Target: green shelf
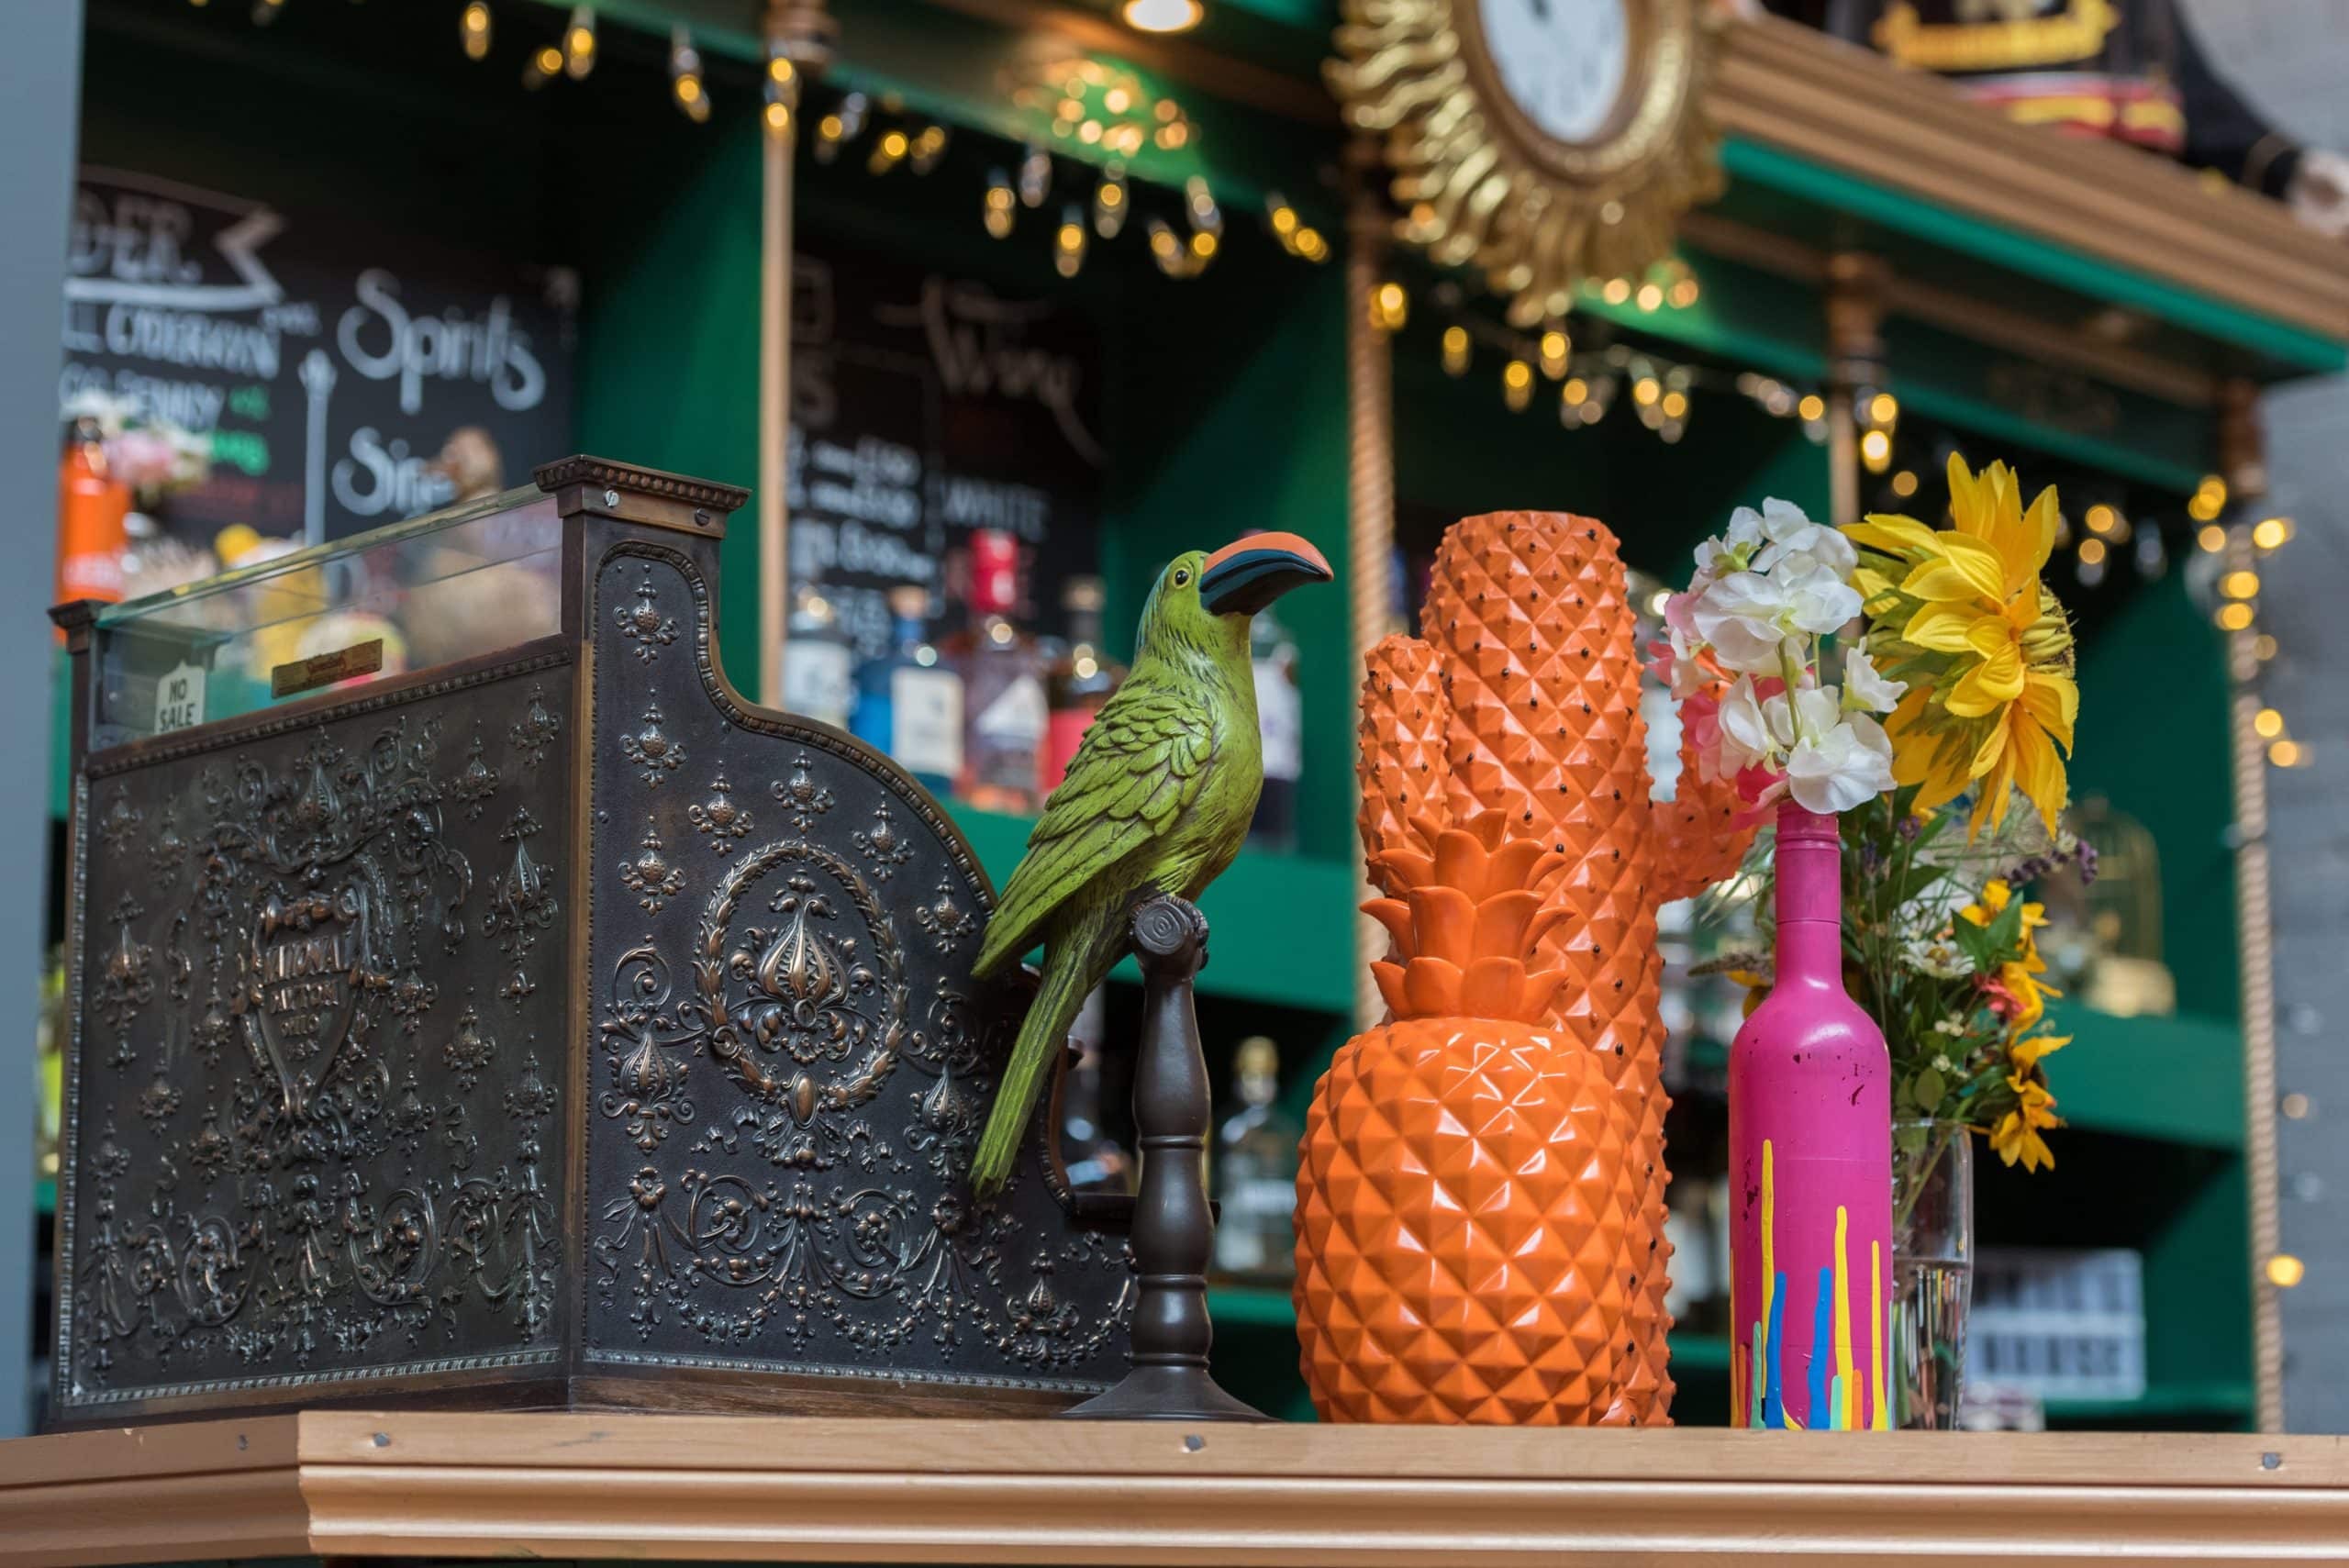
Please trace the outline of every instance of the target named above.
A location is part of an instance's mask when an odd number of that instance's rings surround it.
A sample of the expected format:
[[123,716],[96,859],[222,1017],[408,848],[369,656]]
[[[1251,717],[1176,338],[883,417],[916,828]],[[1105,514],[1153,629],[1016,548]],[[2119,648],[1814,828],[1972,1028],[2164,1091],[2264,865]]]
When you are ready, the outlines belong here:
[[[1199,905],[1211,928],[1209,963],[1197,980],[1201,994],[1351,1016],[1355,998],[1354,906],[1358,900],[1359,875],[1352,865],[1304,856],[1244,851],[1230,868],[1208,889]],[[954,806],[949,808],[998,889],[1006,884],[1023,852],[1034,819]],[[1139,973],[1129,959],[1112,975],[1138,984]]]
[[1285,1335],[1295,1333],[1295,1317],[1292,1298],[1287,1291],[1273,1287],[1232,1284],[1211,1286],[1208,1293],[1209,1314],[1218,1330],[1275,1329]]
[[2243,1143],[2243,1039],[2233,1021],[2191,1016],[2120,1018],[2076,1005],[2058,1004],[2050,1010],[2057,1033],[2070,1033],[2073,1041],[2045,1064],[2059,1112],[2069,1124],[2090,1129],[2237,1151]]
[[2050,1423],[2074,1427],[2101,1422],[2127,1425],[2202,1417],[2221,1418],[2232,1423],[2250,1415],[2254,1404],[2254,1391],[2247,1382],[2222,1379],[2188,1382],[2153,1384],[2136,1399],[2050,1399],[2044,1405]]

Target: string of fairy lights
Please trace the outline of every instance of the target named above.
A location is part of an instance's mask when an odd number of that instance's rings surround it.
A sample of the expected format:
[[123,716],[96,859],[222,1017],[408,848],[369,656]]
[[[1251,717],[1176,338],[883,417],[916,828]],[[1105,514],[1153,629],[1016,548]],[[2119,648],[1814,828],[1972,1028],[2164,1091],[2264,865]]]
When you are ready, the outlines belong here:
[[[1005,143],[1009,157],[987,170],[978,214],[985,233],[1002,241],[1016,236],[1021,212],[1046,210],[1060,178],[1052,142],[1070,142],[1092,183],[1087,195],[1062,201],[1049,236],[1054,270],[1065,279],[1079,274],[1095,242],[1115,241],[1129,228],[1137,200],[1127,161],[1150,147],[1169,153],[1192,144],[1198,132],[1175,98],[1152,93],[1132,72],[1075,52],[1027,59],[1001,83],[1011,101],[1047,126],[1038,139]],[[1498,357],[1501,401],[1512,412],[1527,412],[1543,383],[1554,387],[1555,416],[1565,429],[1594,428],[1626,402],[1641,424],[1667,444],[1686,438],[1700,390],[1734,394],[1776,417],[1798,420],[1815,445],[1829,439],[1828,404],[1822,394],[1758,372],[1728,372],[1617,342],[1578,349],[1564,318],[1521,331],[1471,311],[1460,284],[1446,280],[1429,290],[1444,373],[1467,378],[1480,359]],[[845,91],[813,123],[811,156],[827,166],[855,151],[871,177],[930,173],[942,161],[952,135],[943,124],[909,116],[896,97]],[[2186,506],[2201,553],[2223,558],[2238,530],[2246,536],[2248,561],[2216,572],[2214,623],[2227,633],[2250,632],[2253,656],[2263,666],[2277,653],[2275,637],[2256,628],[2261,562],[2293,539],[2294,522],[2283,515],[2223,523],[2230,497],[2224,480],[2205,475]],[[1207,179],[1195,173],[1184,181],[1174,217],[1153,212],[1141,225],[1155,266],[1169,278],[1200,277],[1223,250],[1228,220]],[[2085,508],[2077,539],[2065,517],[2056,542],[2073,549],[2073,573],[2084,587],[2095,587],[2128,546],[2140,574],[2158,576],[2167,564],[2160,527],[2136,527],[2120,508],[2101,501]],[[1685,260],[1672,256],[1635,278],[1585,279],[1578,287],[1592,301],[1645,315],[1690,309],[1701,300],[1702,283]],[[571,9],[558,39],[529,52],[520,80],[527,91],[588,78],[598,61],[598,16],[591,4]],[[1899,403],[1889,391],[1862,387],[1854,397],[1861,465],[1903,500],[1920,488],[1915,472],[1893,466]],[[667,93],[679,113],[698,126],[712,119],[712,94],[690,28],[674,26],[667,53]],[[1262,226],[1285,253],[1317,266],[1331,258],[1330,241],[1276,190],[1264,195]],[[770,133],[789,131],[800,108],[802,75],[785,53],[770,52],[762,73],[761,115]],[[2254,726],[2273,766],[2305,766],[2311,758],[2277,707],[2261,706]],[[459,45],[469,61],[487,61],[495,34],[491,0],[468,0],[458,14]],[[1403,331],[1411,309],[1406,286],[1389,278],[1371,291],[1370,326],[1389,337]],[[284,11],[289,0],[252,0],[251,21],[265,27]]]
[[[1568,430],[1597,426],[1626,400],[1639,422],[1668,445],[1685,438],[1695,411],[1695,392],[1733,393],[1775,417],[1798,420],[1808,439],[1823,445],[1830,437],[1825,396],[1761,372],[1725,372],[1611,340],[1594,348],[1578,348],[1567,321],[1559,318],[1530,331],[1509,328],[1470,308],[1461,284],[1446,280],[1429,290],[1428,303],[1444,325],[1438,339],[1442,370],[1455,380],[1472,375],[1479,358],[1498,357],[1502,402],[1513,414],[1529,410],[1542,382],[1554,384],[1557,418]],[[1586,280],[1581,290],[1593,300],[1646,314],[1691,308],[1701,299],[1702,284],[1687,261],[1674,256],[1659,262],[1639,279]],[[1861,428],[1860,457],[1869,473],[1882,473],[1890,467],[1900,406],[1892,393],[1862,387],[1854,400]],[[1390,335],[1400,331],[1410,317],[1408,294],[1399,282],[1386,281],[1372,293],[1369,308],[1373,328]],[[1897,494],[1913,494],[1916,476],[1904,472],[1892,478]]]
[[[1198,131],[1175,98],[1152,92],[1134,72],[1072,50],[1029,58],[1006,70],[1002,85],[1014,105],[1032,114],[1046,128],[1034,140],[1005,142],[1008,157],[987,172],[978,213],[985,232],[998,239],[1013,239],[1022,210],[1046,209],[1061,179],[1053,142],[1065,142],[1092,182],[1089,192],[1061,202],[1049,237],[1053,269],[1065,279],[1078,275],[1094,244],[1119,239],[1137,205],[1128,161],[1148,149],[1170,153],[1194,144]],[[903,168],[915,175],[929,175],[942,161],[952,133],[942,124],[910,115],[896,96],[847,90],[815,119],[809,144],[815,160],[829,166],[853,150],[875,179]],[[1173,215],[1150,214],[1140,226],[1155,267],[1167,277],[1190,280],[1205,273],[1225,247],[1228,217],[1204,175],[1186,177]],[[599,43],[596,7],[582,3],[571,8],[559,38],[529,50],[520,83],[533,93],[560,81],[584,82],[596,67]],[[686,25],[672,28],[666,65],[669,96],[680,113],[697,125],[710,122],[714,107],[702,56]],[[1263,228],[1285,254],[1319,266],[1333,254],[1327,238],[1275,189],[1264,196]],[[770,133],[794,129],[804,82],[788,56],[771,50],[763,74],[761,115]],[[468,0],[458,14],[459,46],[471,61],[487,61],[496,35],[491,0]],[[253,0],[252,22],[266,26],[283,12],[289,0]]]

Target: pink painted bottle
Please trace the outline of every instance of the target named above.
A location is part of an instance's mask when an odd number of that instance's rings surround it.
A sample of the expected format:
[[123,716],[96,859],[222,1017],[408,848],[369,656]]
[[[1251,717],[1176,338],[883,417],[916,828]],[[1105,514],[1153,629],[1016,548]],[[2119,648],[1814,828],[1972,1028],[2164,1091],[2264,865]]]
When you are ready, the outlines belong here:
[[1731,1218],[1732,1424],[1760,1428],[1887,1429],[1894,1422],[1887,1394],[1892,1267],[1889,1061],[1881,1030],[1848,996],[1842,982],[1838,820],[1787,803],[1779,806],[1776,851],[1776,984],[1735,1037],[1729,1063]]

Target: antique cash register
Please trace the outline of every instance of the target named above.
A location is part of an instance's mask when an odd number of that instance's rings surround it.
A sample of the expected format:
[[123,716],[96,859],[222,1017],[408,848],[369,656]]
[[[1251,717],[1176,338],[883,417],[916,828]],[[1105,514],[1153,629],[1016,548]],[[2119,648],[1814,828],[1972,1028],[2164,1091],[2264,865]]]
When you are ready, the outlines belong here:
[[1121,1218],[1078,1212],[1041,1129],[1000,1198],[975,1204],[963,1176],[1021,998],[969,976],[993,890],[940,806],[886,759],[835,729],[750,704],[718,667],[713,627],[720,536],[743,491],[587,457],[540,468],[536,484],[122,606],[61,606],[74,682],[67,1115],[58,1222],[53,1423],[80,1426],[317,1402],[845,1410],[1052,1409],[1103,1389],[1123,1372],[1132,1277]]

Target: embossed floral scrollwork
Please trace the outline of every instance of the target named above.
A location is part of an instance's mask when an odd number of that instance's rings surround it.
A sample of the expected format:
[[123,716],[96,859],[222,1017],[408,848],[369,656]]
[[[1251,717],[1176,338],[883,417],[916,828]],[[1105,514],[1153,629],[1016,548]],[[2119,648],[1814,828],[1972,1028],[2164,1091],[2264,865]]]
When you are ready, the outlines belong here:
[[[697,932],[694,971],[712,1054],[746,1092],[807,1122],[819,1110],[839,1112],[864,1104],[879,1093],[903,1046],[908,1002],[894,922],[871,884],[834,851],[803,840],[786,839],[747,855],[714,893]],[[740,900],[770,873],[785,869],[782,888],[767,905],[780,923],[746,928],[732,946],[732,923]],[[845,894],[865,933],[863,937],[840,929],[840,910],[811,870]],[[811,1070],[822,1063],[848,1063],[849,1071],[818,1084]],[[780,1056],[802,1069],[787,1075],[769,1068],[765,1059]]]
[[638,588],[636,603],[618,606],[615,616],[622,638],[630,643],[640,662],[651,663],[661,649],[673,644],[679,633],[675,618],[664,616],[656,604],[657,593],[651,573],[647,572]]
[[816,777],[814,760],[803,752],[794,759],[789,775],[772,784],[769,792],[784,806],[796,831],[806,834],[818,818],[829,811],[835,803],[834,793]]
[[731,787],[721,768],[713,782],[711,797],[690,807],[687,814],[696,831],[709,839],[711,848],[719,855],[727,855],[751,828],[751,812],[732,800]]
[[874,863],[875,879],[885,883],[911,857],[911,847],[895,823],[887,801],[884,800],[874,807],[873,827],[859,829],[852,835],[852,840],[868,860]]
[[623,862],[619,875],[623,884],[638,895],[640,906],[648,912],[657,914],[669,900],[684,889],[686,880],[684,870],[668,858],[655,820],[648,815],[648,825],[636,855]]
[[508,738],[525,767],[534,770],[541,765],[547,751],[562,728],[562,718],[547,705],[542,685],[532,684],[524,715],[509,728]]
[[649,939],[621,954],[615,965],[600,1030],[607,1050],[606,1063],[613,1085],[598,1101],[604,1118],[624,1121],[623,1131],[638,1148],[649,1153],[660,1146],[672,1125],[689,1125],[697,1113],[686,1093],[687,1060],[678,1048],[689,1045],[700,1037],[690,1005],[671,1011],[672,981],[669,966]]
[[657,787],[670,773],[681,766],[685,759],[685,749],[662,728],[667,720],[657,700],[648,703],[640,730],[621,736],[619,748],[624,755],[640,768],[643,781],[648,787]]
[[464,805],[468,820],[478,819],[500,786],[500,771],[486,761],[484,738],[477,724],[467,752],[467,760],[449,786],[450,795]]

